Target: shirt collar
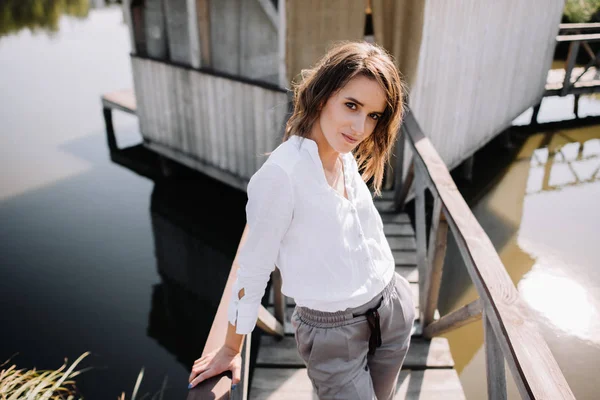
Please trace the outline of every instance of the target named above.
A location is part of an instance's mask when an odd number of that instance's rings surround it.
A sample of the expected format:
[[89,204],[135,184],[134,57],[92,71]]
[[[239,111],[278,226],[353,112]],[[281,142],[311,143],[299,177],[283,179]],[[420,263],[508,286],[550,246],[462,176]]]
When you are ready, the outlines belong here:
[[[301,151],[304,150],[308,152],[315,165],[316,165],[322,175],[322,180],[324,185],[329,186],[326,180],[322,162],[318,152],[318,147],[317,142],[309,138],[303,137],[296,135],[292,135],[287,139],[294,143]],[[346,185],[352,190],[354,190],[354,186],[350,171],[351,166],[350,157],[354,157],[350,151],[346,153],[341,153],[341,157],[343,165],[343,172]]]
[[[319,167],[323,168],[322,162],[319,155],[318,151],[318,147],[317,142],[309,138],[303,137],[297,135],[292,135],[287,139],[292,141],[300,147],[298,148],[308,151],[312,159]],[[347,173],[349,166],[349,157],[354,157],[350,151],[346,153],[341,153],[341,158],[344,165],[344,171],[347,175]]]

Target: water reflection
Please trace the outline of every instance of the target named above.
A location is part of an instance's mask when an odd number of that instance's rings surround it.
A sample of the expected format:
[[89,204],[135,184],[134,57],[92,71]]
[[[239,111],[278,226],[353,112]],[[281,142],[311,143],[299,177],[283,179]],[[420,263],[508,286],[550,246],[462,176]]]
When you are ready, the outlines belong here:
[[88,16],[89,8],[89,0],[31,0],[27,1],[19,0],[4,0],[0,2],[0,36],[16,33],[23,29],[28,29],[33,32],[44,31],[50,34],[54,34],[58,31],[60,18],[64,15],[79,18],[84,18]]
[[[600,277],[597,272],[599,254],[600,211],[597,206],[600,195],[600,128],[594,127],[543,133],[530,136],[518,147],[513,160],[494,186],[472,209],[478,220],[492,241],[519,292],[530,307],[541,331],[568,382],[578,399],[596,399],[595,366],[600,358]],[[483,348],[483,332],[481,324],[472,324],[447,335],[460,376],[468,398],[485,398],[485,360]],[[445,313],[478,298],[452,240],[450,239],[441,294]],[[520,398],[512,381],[509,377],[509,398]]]

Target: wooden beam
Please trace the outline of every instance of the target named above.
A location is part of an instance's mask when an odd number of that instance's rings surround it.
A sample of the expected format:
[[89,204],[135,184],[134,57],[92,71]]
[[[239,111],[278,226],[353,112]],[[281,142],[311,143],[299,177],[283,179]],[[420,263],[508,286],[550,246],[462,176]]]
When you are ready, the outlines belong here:
[[210,7],[209,0],[196,0],[196,23],[199,39],[198,39],[200,54],[200,66],[208,68],[212,67],[211,45],[210,12]]
[[580,41],[595,42],[600,41],[600,34],[580,34],[578,35],[558,35],[556,39],[557,42],[582,42]]
[[488,399],[493,400],[506,400],[507,398],[504,359],[499,343],[489,322],[489,318],[484,318],[485,351],[487,379],[488,395]]
[[424,177],[424,173],[420,171],[420,167],[416,167],[415,180],[415,219],[416,241],[416,249],[417,267],[420,279],[419,280],[419,307],[420,319],[423,320],[423,316],[425,305],[425,292],[424,288],[425,278],[427,276],[428,264],[427,258],[426,227],[425,202],[425,192],[426,186]]
[[259,308],[257,323],[257,327],[264,331],[267,334],[279,337],[283,337],[285,333],[283,324],[278,321],[275,316],[266,309],[261,305]]
[[399,203],[402,200],[400,195],[403,189],[403,184],[404,174],[403,170],[405,147],[405,142],[404,135],[401,131],[397,139],[395,149],[395,167],[393,171],[393,175],[394,181],[393,185],[394,203],[394,208],[399,211],[404,205]]
[[425,282],[424,287],[424,298],[425,300],[422,320],[425,327],[434,321],[434,314],[437,307],[442,277],[442,272],[446,251],[448,226],[442,208],[442,201],[436,196],[434,203],[432,222],[432,226],[430,232],[428,251],[428,270],[424,278]]
[[427,338],[432,338],[456,329],[473,322],[480,320],[482,315],[482,303],[480,299],[478,299],[456,310],[425,326],[423,332],[423,336]]
[[279,78],[279,87],[283,88],[287,88],[289,85],[287,76],[286,61],[286,0],[278,0],[278,16],[279,20],[278,25],[278,50]]
[[186,0],[186,6],[188,27],[189,53],[189,62],[192,67],[197,68],[201,67],[201,51],[200,36],[198,20],[198,13],[197,6],[198,4],[196,0]]
[[562,30],[573,30],[592,29],[599,29],[600,31],[600,23],[561,23],[563,24],[559,24],[559,29]]
[[409,193],[414,181],[414,161],[409,162],[409,168],[407,172],[407,175],[402,185],[401,190],[395,191],[394,203],[396,207],[396,211],[403,211]]
[[491,241],[473,214],[454,183],[446,166],[430,141],[425,137],[412,112],[408,111],[404,123],[407,127],[409,142],[415,153],[414,159],[423,175],[422,179],[431,183],[429,187],[433,194],[440,197],[446,210],[447,221],[475,287],[484,305],[484,309],[502,350],[522,398],[542,399],[549,398],[574,399],[575,398],[557,363],[540,333],[528,307],[521,298],[515,287]]

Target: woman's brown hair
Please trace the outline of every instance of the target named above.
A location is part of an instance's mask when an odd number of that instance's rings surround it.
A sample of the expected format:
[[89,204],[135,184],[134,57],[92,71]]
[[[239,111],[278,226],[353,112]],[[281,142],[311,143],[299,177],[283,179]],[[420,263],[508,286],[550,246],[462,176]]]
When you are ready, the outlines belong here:
[[376,195],[380,195],[385,165],[396,139],[405,108],[404,101],[405,88],[398,71],[388,53],[380,47],[366,42],[341,42],[332,47],[312,69],[302,71],[302,80],[294,86],[294,110],[287,122],[283,142],[293,135],[308,137],[314,124],[318,120],[319,111],[329,98],[348,83],[354,77],[362,75],[375,80],[385,92],[387,105],[372,134],[358,145],[353,151],[359,170],[362,170],[362,179],[366,182],[373,177],[373,185]]

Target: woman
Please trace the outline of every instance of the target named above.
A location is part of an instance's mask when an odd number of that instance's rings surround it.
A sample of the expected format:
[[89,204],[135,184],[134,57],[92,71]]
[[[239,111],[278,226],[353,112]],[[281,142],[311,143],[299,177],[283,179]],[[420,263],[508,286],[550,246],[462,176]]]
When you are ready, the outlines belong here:
[[376,195],[380,193],[385,163],[396,137],[403,112],[403,89],[399,73],[387,53],[377,46],[362,42],[341,44],[331,49],[312,70],[303,72],[303,81],[295,88],[294,111],[287,123],[284,139],[250,180],[247,189],[247,233],[237,257],[239,266],[229,309],[229,327],[225,345],[219,350],[196,360],[190,378],[190,388],[202,381],[226,370],[232,370],[234,386],[240,380],[241,350],[244,336],[255,328],[259,305],[271,272],[277,263],[282,275],[282,293],[295,299],[296,305],[292,319],[299,354],[307,366],[307,372],[320,399],[391,399],[410,341],[411,330],[415,315],[408,282],[395,272],[395,261],[383,231],[383,224],[365,182],[372,178]]

